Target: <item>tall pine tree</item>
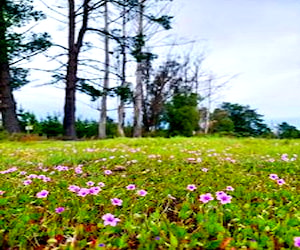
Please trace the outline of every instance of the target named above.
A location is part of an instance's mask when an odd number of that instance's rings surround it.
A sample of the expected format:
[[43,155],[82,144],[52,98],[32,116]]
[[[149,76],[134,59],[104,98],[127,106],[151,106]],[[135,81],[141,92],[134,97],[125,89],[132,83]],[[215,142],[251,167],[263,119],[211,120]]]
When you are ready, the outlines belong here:
[[30,0],[21,0],[17,2],[9,0],[1,0],[0,3],[0,109],[2,116],[3,127],[10,133],[20,132],[20,128],[17,117],[16,110],[16,103],[14,99],[13,90],[27,83],[26,77],[28,71],[14,66],[19,62],[28,59],[48,48],[51,44],[47,33],[40,34],[15,32],[15,28],[22,28],[32,21],[36,22],[46,17],[41,12],[35,11]]

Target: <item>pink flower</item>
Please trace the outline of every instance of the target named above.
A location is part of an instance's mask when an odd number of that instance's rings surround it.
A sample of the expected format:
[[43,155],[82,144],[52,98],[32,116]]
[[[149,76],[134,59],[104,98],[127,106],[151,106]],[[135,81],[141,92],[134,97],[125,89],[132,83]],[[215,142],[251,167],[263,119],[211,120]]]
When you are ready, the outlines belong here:
[[121,219],[115,218],[115,216],[109,213],[108,213],[104,215],[103,214],[102,218],[104,221],[104,226],[110,225],[112,226],[116,226],[117,224],[120,220]]
[[82,174],[83,172],[81,168],[81,166],[80,168],[79,166],[75,168],[75,173],[78,174]]
[[122,206],[122,202],[124,202],[120,199],[116,198],[112,198],[111,201],[112,205],[117,206]]
[[43,190],[39,192],[36,194],[37,199],[38,198],[46,198],[48,196],[49,192],[47,190]]
[[285,162],[289,161],[288,154],[282,154],[281,159],[283,161],[287,161]]
[[0,190],[0,195],[3,195],[5,192],[6,191]]
[[228,191],[234,191],[234,188],[231,186],[227,186],[226,189]]
[[68,188],[69,191],[73,192],[77,193],[76,192],[80,191],[80,187],[75,185],[70,185]]
[[33,182],[30,180],[26,180],[22,182],[24,183],[23,184],[26,186],[31,184]]
[[85,184],[88,186],[94,186],[94,182],[93,181],[89,181]]
[[217,191],[216,194],[216,196],[226,195],[227,194],[223,191]]
[[102,182],[99,182],[98,185],[100,187],[104,187],[106,185]]
[[130,185],[126,186],[126,189],[129,190],[135,190],[136,186],[133,184],[128,184]]
[[55,210],[55,212],[59,214],[65,211],[65,208],[63,207],[57,207]]
[[204,172],[208,172],[208,170],[209,169],[205,168],[200,169]]
[[105,170],[104,173],[106,175],[111,175],[112,173],[112,171],[110,170]]
[[90,190],[86,188],[81,188],[77,193],[78,196],[84,197],[90,193]]
[[147,191],[146,191],[142,189],[143,190],[138,190],[137,193],[139,196],[146,196],[147,195]]
[[97,195],[101,190],[101,188],[97,186],[95,187],[91,187],[89,190],[89,194],[93,195]]
[[214,200],[214,198],[213,198],[211,193],[208,193],[204,194],[200,195],[200,196],[199,200],[204,203],[206,203],[212,200]]
[[37,178],[37,175],[35,174],[31,174],[28,176],[26,177],[32,179]]
[[230,195],[224,194],[223,195],[217,196],[217,199],[221,202],[219,203],[224,204],[231,203],[231,201],[232,197]]
[[197,189],[196,185],[192,184],[188,184],[190,185],[187,185],[186,189],[190,191],[193,191]]
[[300,248],[300,237],[294,237],[294,246],[298,248]]
[[283,179],[278,179],[277,182],[278,185],[282,185],[286,183],[285,182]]
[[50,182],[51,180],[51,178],[49,177],[45,177],[44,179],[43,177],[43,182]]
[[278,174],[271,174],[270,173],[269,178],[273,180],[277,180],[280,178],[276,175]]

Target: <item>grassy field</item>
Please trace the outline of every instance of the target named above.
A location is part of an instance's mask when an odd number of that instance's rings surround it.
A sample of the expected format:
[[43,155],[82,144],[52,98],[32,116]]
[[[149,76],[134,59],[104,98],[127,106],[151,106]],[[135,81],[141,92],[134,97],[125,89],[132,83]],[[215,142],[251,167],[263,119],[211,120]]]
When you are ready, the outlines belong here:
[[300,245],[300,158],[300,141],[266,140],[258,139],[175,138],[171,139],[119,139],[100,141],[72,142],[0,142],[0,249],[6,249],[297,249]]

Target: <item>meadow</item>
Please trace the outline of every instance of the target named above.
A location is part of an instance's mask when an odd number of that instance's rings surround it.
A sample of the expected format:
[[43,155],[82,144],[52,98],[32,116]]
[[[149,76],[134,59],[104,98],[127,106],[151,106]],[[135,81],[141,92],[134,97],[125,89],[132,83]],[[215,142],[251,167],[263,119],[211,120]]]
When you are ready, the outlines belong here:
[[232,249],[300,249],[300,158],[300,141],[296,140],[232,139],[228,138],[192,138],[148,139],[117,139],[98,141],[66,142],[49,141],[37,142],[0,142],[0,249]]

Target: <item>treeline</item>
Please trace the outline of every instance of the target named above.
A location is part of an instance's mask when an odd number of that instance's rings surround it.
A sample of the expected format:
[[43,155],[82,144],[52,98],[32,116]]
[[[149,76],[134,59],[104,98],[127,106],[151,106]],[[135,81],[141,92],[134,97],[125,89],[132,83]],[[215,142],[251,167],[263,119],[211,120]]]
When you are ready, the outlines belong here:
[[[161,35],[172,28],[173,17],[166,13],[172,0],[74,0],[43,3],[46,8],[46,14],[36,10],[37,3],[33,0],[0,0],[0,107],[3,129],[10,134],[26,132],[44,136],[72,140],[79,138],[104,138],[120,136],[140,137],[145,136],[192,136],[196,134],[214,134],[240,136],[298,138],[300,133],[295,127],[285,123],[279,125],[275,133],[262,121],[262,116],[248,106],[244,106],[237,104],[225,103],[211,112],[212,97],[229,81],[219,79],[210,71],[202,69],[203,53],[188,52],[180,55],[169,53],[164,59],[157,61],[162,55],[155,52],[156,46],[167,48],[181,45]],[[49,65],[56,64],[55,68],[48,68],[47,63],[44,68],[33,69],[44,72],[43,80],[48,79],[51,84],[63,84],[65,92],[63,117],[50,116],[38,121],[35,115],[29,112],[18,112],[14,96],[14,91],[29,83],[28,76],[30,69],[25,67],[27,61],[46,51]],[[75,113],[77,92],[91,96],[91,101],[99,101],[100,121],[79,120]],[[33,28],[48,16],[52,16],[51,25],[64,30],[67,35],[67,41],[53,41],[50,33],[35,33]],[[116,107],[107,107],[108,98],[115,98]],[[108,117],[108,113],[113,108],[117,112],[112,116],[118,118],[114,121]]]
[[[196,136],[211,135],[223,136],[246,137],[276,138],[285,139],[293,139],[300,138],[300,132],[296,127],[284,122],[280,124],[272,131],[263,121],[262,116],[248,106],[244,106],[239,104],[223,103],[210,114],[210,117],[208,133],[206,133],[205,120],[207,116],[207,112],[205,108],[199,110],[197,107],[197,95],[185,95],[181,94],[175,96],[172,101],[166,104],[163,108],[160,119],[156,127],[147,131],[143,127],[143,136],[148,137]],[[20,110],[18,116],[22,131],[24,133],[46,138],[63,139],[63,124],[59,115],[48,115],[45,119],[38,120],[33,113]],[[99,125],[97,121],[91,120],[77,119],[75,123],[76,133],[79,139],[94,139],[99,137]],[[107,137],[112,138],[118,137],[118,124],[108,117],[106,125]],[[132,137],[134,132],[133,126],[129,123],[124,127],[125,137]]]

